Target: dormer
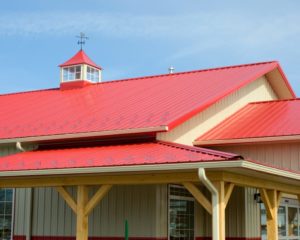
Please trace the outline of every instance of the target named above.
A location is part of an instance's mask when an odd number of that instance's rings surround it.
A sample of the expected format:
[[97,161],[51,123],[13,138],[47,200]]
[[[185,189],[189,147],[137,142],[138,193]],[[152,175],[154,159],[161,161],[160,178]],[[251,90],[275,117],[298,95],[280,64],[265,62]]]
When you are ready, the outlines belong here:
[[86,54],[83,50],[80,50],[71,58],[63,64],[59,65],[60,69],[60,89],[63,90],[78,88],[80,88],[96,83],[101,82],[101,76],[102,68],[94,63]]

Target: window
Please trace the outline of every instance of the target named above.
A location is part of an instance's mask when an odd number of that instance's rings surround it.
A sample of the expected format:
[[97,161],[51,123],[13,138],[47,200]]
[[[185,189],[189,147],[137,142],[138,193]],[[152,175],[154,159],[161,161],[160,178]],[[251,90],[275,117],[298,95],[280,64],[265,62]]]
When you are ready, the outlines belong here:
[[81,66],[72,66],[74,67],[69,67],[63,68],[63,80],[66,81],[78,80],[81,79]]
[[13,206],[13,189],[0,189],[0,239],[3,240],[7,240],[11,239],[12,231],[12,226]]
[[188,191],[184,187],[175,185],[170,185],[169,188],[169,240],[194,240],[194,199]]
[[[278,235],[280,240],[300,240],[300,226],[299,222],[300,212],[300,208],[299,204],[297,200],[289,199],[285,199],[283,203],[279,206],[278,211]],[[267,238],[266,219],[266,213],[265,209],[264,204],[261,204],[261,231],[262,239],[264,240]]]
[[91,67],[87,66],[87,80],[94,82],[99,82],[99,70]]

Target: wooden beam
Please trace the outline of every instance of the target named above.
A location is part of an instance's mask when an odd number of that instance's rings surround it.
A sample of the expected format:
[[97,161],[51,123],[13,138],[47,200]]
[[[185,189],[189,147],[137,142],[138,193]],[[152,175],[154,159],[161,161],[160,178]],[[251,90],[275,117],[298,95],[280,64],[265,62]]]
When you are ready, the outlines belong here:
[[234,183],[237,186],[249,187],[258,188],[274,189],[281,192],[285,193],[296,194],[294,195],[300,194],[300,190],[299,185],[293,185],[280,182],[280,178],[278,181],[258,178],[252,178],[254,177],[239,174],[230,172],[208,172],[207,174],[208,178],[212,181],[222,181]]
[[269,196],[266,189],[262,189],[258,190],[260,191],[261,198],[265,206],[267,218],[273,219],[274,217],[272,209],[272,206],[270,201]]
[[261,196],[265,206],[267,215],[267,239],[270,240],[278,240],[278,214],[277,216],[278,210],[278,195],[276,190],[272,190],[260,189]]
[[189,182],[183,182],[184,187],[190,192],[200,205],[204,207],[209,214],[212,214],[212,205],[211,203],[204,195],[193,183]]
[[85,207],[85,215],[89,215],[89,214],[94,208],[103,198],[108,192],[111,189],[112,185],[102,185],[93,196],[88,202]]
[[115,174],[109,175],[105,174],[91,175],[66,175],[62,176],[58,175],[52,176],[42,176],[20,177],[0,178],[0,188],[16,188],[39,187],[68,186],[85,185],[103,185],[107,184],[118,185],[130,185],[153,184],[158,184],[177,183],[179,184],[183,182],[200,182],[196,171],[192,172],[183,172],[163,173],[131,174]]
[[232,183],[226,183],[225,186],[225,198],[224,196],[225,208],[226,208],[232,193],[235,185]]
[[218,222],[219,228],[219,240],[225,240],[226,236],[225,227],[225,211],[226,207],[225,200],[225,182],[223,181],[216,181],[218,182],[213,182],[218,192],[219,198],[218,204],[219,206],[219,224]]
[[76,240],[88,240],[88,215],[85,214],[85,207],[88,201],[88,187],[83,185],[81,185],[77,187],[77,216],[76,235]]
[[77,205],[73,198],[66,189],[65,187],[59,186],[57,187],[56,188],[56,189],[66,202],[68,205],[74,212],[76,215],[77,209]]

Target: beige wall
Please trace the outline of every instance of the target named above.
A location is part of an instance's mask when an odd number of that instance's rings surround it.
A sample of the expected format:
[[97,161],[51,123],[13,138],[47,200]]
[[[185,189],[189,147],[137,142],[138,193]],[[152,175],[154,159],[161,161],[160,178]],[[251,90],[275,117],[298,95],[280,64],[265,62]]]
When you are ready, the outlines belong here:
[[244,191],[245,199],[245,211],[244,215],[245,219],[245,237],[250,239],[253,238],[258,238],[262,235],[261,234],[260,228],[261,230],[260,221],[260,204],[257,204],[254,199],[254,195],[257,191],[256,189],[252,188],[245,188],[245,193]]
[[[124,222],[127,218],[129,225],[129,232],[131,237],[156,237],[158,238],[167,236],[167,190],[166,185],[153,185],[139,186],[114,186],[108,194],[93,211],[89,218],[89,236],[93,236],[120,237],[124,236]],[[33,196],[33,209],[32,236],[75,236],[75,229],[76,219],[74,214],[54,188],[35,188]],[[17,190],[17,196],[20,200],[16,202],[16,217],[14,235],[25,235],[27,223],[25,215],[26,209],[27,199],[25,190]],[[74,197],[76,196],[75,188],[68,188]],[[90,193],[96,191],[95,187]]]
[[169,132],[159,133],[157,135],[157,139],[165,141],[177,142],[182,144],[191,145],[194,140],[232,114],[245,105],[250,102],[277,99],[276,95],[265,77],[262,77],[257,80],[226,97],[210,107],[204,111],[198,114],[175,128]]
[[242,145],[228,146],[224,146],[212,147],[216,149],[223,151],[233,152],[242,155],[245,159],[249,158],[259,162],[265,164],[280,168],[289,169],[295,171],[300,171],[300,142],[293,142],[287,143],[277,143],[255,144]]
[[[235,187],[226,209],[226,237],[239,238],[256,238],[260,236],[259,205],[254,202],[252,192],[255,190],[246,188],[239,187]],[[212,223],[211,215],[207,213],[204,209],[200,204],[196,203],[195,214],[195,229],[196,237],[210,237],[212,233],[211,230],[212,226],[211,221]],[[205,195],[210,199],[210,194],[206,191],[204,191]]]

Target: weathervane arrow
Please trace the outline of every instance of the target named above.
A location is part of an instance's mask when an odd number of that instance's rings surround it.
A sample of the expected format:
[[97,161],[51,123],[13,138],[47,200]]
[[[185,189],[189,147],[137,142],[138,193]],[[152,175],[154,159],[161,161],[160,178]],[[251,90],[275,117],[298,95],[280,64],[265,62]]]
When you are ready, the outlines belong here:
[[79,39],[77,43],[80,45],[81,49],[82,50],[84,43],[85,45],[85,40],[88,40],[90,38],[86,37],[86,36],[82,31],[79,36],[76,36],[76,38],[80,38]]

